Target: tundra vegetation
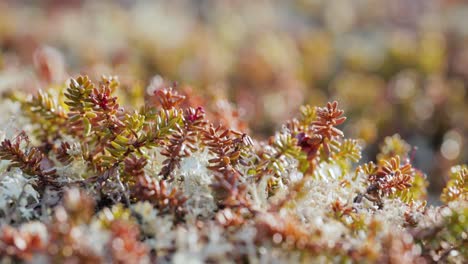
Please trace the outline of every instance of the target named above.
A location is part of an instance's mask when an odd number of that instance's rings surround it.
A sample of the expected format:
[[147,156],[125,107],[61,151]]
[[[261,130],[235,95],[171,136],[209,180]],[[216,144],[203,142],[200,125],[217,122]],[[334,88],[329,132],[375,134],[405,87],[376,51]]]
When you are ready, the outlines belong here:
[[0,215],[1,219],[0,254],[3,263],[16,262],[94,263],[99,262],[134,263],[156,262],[193,263],[245,263],[290,262],[429,263],[435,261],[462,263],[467,257],[468,185],[468,166],[462,165],[451,168],[449,180],[441,196],[442,206],[426,205],[426,175],[412,164],[410,146],[398,135],[386,138],[373,162],[362,163],[360,140],[347,138],[340,128],[347,120],[337,101],[321,106],[301,106],[296,117],[288,121],[267,140],[256,139],[230,125],[242,123],[236,115],[220,115],[210,111],[172,84],[160,83],[158,87],[149,87],[143,105],[121,105],[117,95],[120,85],[117,77],[104,76],[96,82],[85,76],[78,76],[58,85],[43,89],[31,96],[17,90],[6,94],[1,104],[10,105],[10,113],[15,121],[2,126],[0,194]]

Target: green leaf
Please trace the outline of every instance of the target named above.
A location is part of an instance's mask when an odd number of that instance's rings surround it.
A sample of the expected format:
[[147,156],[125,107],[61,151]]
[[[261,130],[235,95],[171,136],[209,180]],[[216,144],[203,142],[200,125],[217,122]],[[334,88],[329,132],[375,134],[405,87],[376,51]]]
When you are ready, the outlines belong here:
[[89,136],[91,132],[91,128],[92,128],[91,124],[88,118],[84,117],[83,119],[84,133],[83,131],[84,135],[85,136]]

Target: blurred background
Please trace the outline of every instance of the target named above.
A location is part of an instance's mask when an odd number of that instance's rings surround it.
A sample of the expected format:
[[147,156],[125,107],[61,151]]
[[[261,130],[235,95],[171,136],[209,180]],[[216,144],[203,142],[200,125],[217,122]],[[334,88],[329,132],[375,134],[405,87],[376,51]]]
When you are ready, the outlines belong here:
[[453,0],[361,0],[225,1],[205,0],[183,1],[57,1],[0,1],[0,90],[15,89],[35,90],[63,82],[68,76],[85,73],[95,79],[102,74],[118,75],[122,84],[122,92],[127,103],[137,101],[148,88],[166,81],[177,81],[185,92],[194,95],[191,100],[215,109],[222,116],[238,116],[241,121],[235,125],[259,138],[266,138],[297,112],[300,104],[322,105],[330,100],[338,100],[348,116],[344,129],[346,137],[361,138],[365,144],[365,160],[373,159],[385,137],[398,133],[415,148],[413,155],[414,164],[429,175],[431,194],[438,195],[446,180],[448,167],[468,162],[468,150],[465,146],[468,130],[468,2]]

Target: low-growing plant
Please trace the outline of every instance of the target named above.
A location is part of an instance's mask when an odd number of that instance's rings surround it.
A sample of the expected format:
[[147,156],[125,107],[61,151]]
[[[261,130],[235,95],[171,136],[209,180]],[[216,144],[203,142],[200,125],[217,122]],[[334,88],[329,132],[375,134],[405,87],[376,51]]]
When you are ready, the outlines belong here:
[[185,263],[190,260],[196,263],[334,262],[339,263],[430,263],[436,261],[458,263],[466,262],[468,207],[466,165],[454,167],[441,198],[443,206],[428,206],[425,201],[427,183],[424,174],[413,166],[408,155],[411,147],[398,136],[387,138],[375,160],[359,165],[362,147],[359,140],[346,138],[340,126],[347,120],[337,101],[322,107],[303,106],[298,117],[286,122],[283,127],[266,141],[253,139],[244,131],[239,131],[218,120],[209,120],[206,116],[217,116],[201,106],[191,104],[186,95],[172,87],[162,87],[154,91],[142,106],[121,106],[116,95],[119,85],[117,77],[103,77],[98,84],[84,75],[68,80],[66,85],[39,92],[30,99],[19,93],[11,97],[22,105],[20,115],[25,118],[24,131],[1,142],[0,214],[1,218],[0,257],[2,261],[24,262],[87,263],[107,262],[126,263]]

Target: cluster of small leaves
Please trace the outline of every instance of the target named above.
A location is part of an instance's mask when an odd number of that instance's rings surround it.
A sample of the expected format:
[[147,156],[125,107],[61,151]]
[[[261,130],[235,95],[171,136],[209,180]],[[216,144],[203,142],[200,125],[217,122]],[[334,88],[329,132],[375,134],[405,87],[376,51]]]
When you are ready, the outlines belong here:
[[168,110],[176,107],[182,103],[185,98],[186,97],[180,94],[176,91],[172,89],[172,87],[167,88],[169,89],[160,89],[155,91],[155,93],[163,109],[164,109]]
[[[131,153],[137,153],[144,156],[143,148],[150,148],[162,145],[166,139],[178,125],[182,123],[183,116],[180,110],[173,107],[184,98],[171,91],[156,91],[165,107],[159,111],[152,106],[145,106],[138,112],[129,113],[119,106],[117,97],[113,95],[119,84],[117,78],[103,76],[99,85],[95,85],[87,76],[81,76],[75,79],[71,79],[69,84],[64,93],[66,99],[63,103],[68,106],[69,113],[60,112],[60,117],[69,117],[59,124],[68,128],[68,130],[62,131],[81,139],[84,148],[89,152],[85,155],[93,171],[101,172],[119,164]],[[66,160],[66,151],[58,149],[58,154],[60,159]],[[60,148],[68,148],[64,142]],[[27,103],[24,108],[31,108]]]
[[426,175],[421,171],[417,169],[414,169],[414,173],[412,181],[410,187],[402,190],[398,190],[390,197],[399,197],[403,201],[408,204],[410,204],[415,201],[422,201],[426,204],[427,192],[427,187],[429,184],[427,180]]
[[122,175],[123,181],[132,186],[136,183],[136,179],[139,177],[143,177],[145,175],[144,168],[145,167],[147,163],[147,159],[143,157],[138,158],[138,157],[134,155],[129,155],[124,161],[124,167]]
[[[161,154],[168,158],[163,163],[164,165],[160,173],[166,180],[174,170],[179,167],[181,158],[189,156],[191,152],[197,151],[197,143],[199,135],[204,129],[207,123],[204,119],[205,115],[204,110],[200,107],[196,109],[192,108],[186,109],[182,118],[183,125],[181,126],[177,124],[175,130],[170,137],[167,144]],[[167,94],[165,98],[167,101]],[[167,102],[163,101],[166,105]]]
[[358,162],[361,158],[361,149],[362,149],[357,140],[353,139],[344,139],[340,144],[336,153],[333,154],[333,160],[337,160],[341,159],[348,160],[354,162]]
[[[76,79],[71,79],[70,84],[65,93],[65,97],[69,100],[64,103],[69,106],[70,110],[69,116],[70,120],[69,124],[73,130],[78,132],[77,137],[83,137],[90,147],[90,155],[93,160],[100,159],[108,161],[109,163],[118,161],[113,157],[123,155],[122,146],[118,143],[127,142],[126,134],[128,125],[132,121],[132,117],[121,112],[116,97],[111,95],[118,86],[118,81],[112,77],[102,77],[100,85],[96,86],[86,77],[81,76]],[[137,122],[133,122],[134,128],[138,128]],[[106,155],[105,150],[112,155]],[[107,164],[103,164],[105,168]]]
[[241,164],[245,165],[245,161],[243,159],[243,151],[252,146],[253,143],[249,136],[240,132],[233,130],[224,128],[220,125],[215,128],[211,123],[207,130],[203,130],[203,144],[208,147],[210,151],[215,155],[215,158],[211,159],[209,168],[222,173],[229,171],[236,171],[236,165]]
[[69,151],[71,148],[70,144],[67,142],[62,142],[58,148],[56,150],[56,158],[63,164],[70,164],[73,160],[72,154],[71,156],[69,153]]
[[[68,118],[65,124],[71,130],[71,135],[82,139],[85,148],[89,151],[87,155],[92,169],[101,172],[119,164],[132,153],[144,154],[143,148],[150,148],[161,145],[168,135],[175,129],[182,119],[181,111],[173,107],[169,107],[170,101],[178,102],[181,98],[171,92],[158,92],[165,107],[159,111],[152,106],[146,106],[137,112],[127,112],[117,103],[117,97],[113,95],[119,84],[117,78],[103,76],[97,87],[87,76],[81,76],[75,79],[71,79],[70,83],[65,92],[66,101],[64,103],[69,107]],[[177,100],[169,98],[173,95]]]
[[49,142],[61,136],[59,135],[67,130],[64,126],[67,120],[67,115],[62,107],[55,98],[48,93],[40,90],[37,95],[32,97],[30,100],[22,101],[22,108],[23,112],[32,122],[38,126],[34,131],[38,139],[44,142]]
[[336,101],[332,103],[328,103],[326,107],[320,108],[322,107],[317,108],[317,120],[313,122],[313,130],[314,134],[319,135],[322,142],[323,149],[328,156],[331,152],[331,148],[337,144],[337,138],[342,138],[344,135],[342,131],[335,127],[342,124],[346,119],[346,117],[342,117],[344,111],[338,108],[338,104]]
[[[165,144],[161,154],[167,157],[163,162],[163,166],[160,173],[165,179],[172,179],[171,174],[175,169],[179,167],[181,159],[188,156],[201,147],[207,147],[210,153],[214,154],[214,158],[210,159],[208,168],[215,172],[213,184],[211,186],[215,193],[216,198],[222,206],[237,208],[249,207],[249,202],[246,196],[246,185],[240,181],[241,174],[236,167],[239,165],[244,167],[248,163],[247,158],[253,143],[251,139],[246,134],[230,129],[225,129],[222,125],[215,126],[205,120],[205,113],[202,107],[195,108],[187,107],[181,117],[181,122],[176,124],[175,129],[172,130],[169,138]],[[166,110],[174,110],[180,105],[185,98],[172,89],[163,89],[155,91],[161,105]],[[178,200],[182,203],[186,200],[179,197]]]
[[344,216],[346,215],[350,215],[353,211],[353,208],[350,206],[337,199],[336,201],[332,203],[331,207],[333,214],[334,217],[338,219],[340,219]]
[[260,176],[269,174],[273,176],[269,181],[270,192],[272,193],[279,183],[281,179],[279,176],[284,174],[286,168],[290,163],[288,159],[293,159],[299,162],[298,168],[300,172],[312,174],[319,160],[327,160],[332,157],[335,161],[342,160],[359,161],[361,154],[361,148],[356,140],[346,140],[340,143],[340,140],[343,136],[343,132],[336,127],[344,122],[347,118],[342,116],[344,111],[338,108],[338,104],[336,101],[332,103],[328,103],[326,107],[316,107],[304,106],[300,109],[301,114],[299,119],[293,119],[286,124],[286,129],[270,138],[269,143],[269,147],[264,152],[260,153],[261,159],[257,171]]
[[274,135],[276,136],[270,138],[269,145],[271,148],[268,152],[268,150],[262,154],[262,161],[258,167],[265,173],[273,173],[275,177],[279,177],[285,171],[285,167],[287,164],[287,158],[296,158],[301,157],[302,153],[300,146],[298,146],[298,139],[294,137],[288,132],[285,132]]
[[312,126],[312,122],[316,120],[317,116],[317,108],[309,105],[304,105],[300,107],[300,115],[298,118],[294,118],[288,122],[286,126],[290,130],[293,135],[296,135],[302,132],[309,134],[311,132]]
[[[165,146],[165,154],[174,153],[168,167],[163,168],[164,174],[169,175],[179,162],[180,158],[189,154],[188,149],[195,150],[195,135],[204,125],[204,114],[201,108],[189,108],[184,112],[176,106],[185,98],[170,88],[156,91],[156,95],[164,108],[159,109],[151,105],[144,106],[140,111],[128,112],[120,107],[114,94],[119,85],[117,78],[103,76],[99,84],[95,85],[87,76],[80,76],[75,79],[71,78],[64,92],[65,101],[57,101],[42,91],[30,101],[22,101],[23,107],[32,123],[48,127],[53,130],[35,130],[36,139],[52,147],[54,158],[45,157],[35,146],[24,151],[20,147],[21,142],[26,141],[26,137],[21,135],[13,142],[7,139],[3,141],[0,150],[2,159],[12,160],[11,167],[18,167],[29,175],[39,177],[42,186],[52,185],[56,187],[55,174],[54,166],[54,159],[66,166],[74,161],[76,153],[70,154],[71,146],[70,138],[80,140],[80,155],[88,166],[85,180],[80,184],[96,183],[102,199],[99,205],[105,205],[105,201],[114,195],[129,196],[120,192],[127,189],[133,192],[130,196],[154,202],[156,207],[165,208],[174,204],[172,200],[166,205],[166,195],[172,199],[171,193],[166,193],[166,183],[148,178],[142,172],[146,162],[145,149]],[[178,196],[178,205],[174,211],[178,211],[185,200]],[[175,152],[175,146],[180,147],[179,152]],[[180,142],[176,139],[182,135]]]
[[[380,152],[377,156],[377,159],[381,164],[395,156],[399,156],[403,160],[408,160],[407,163],[410,163],[409,151],[412,149],[410,145],[405,141],[397,134],[390,137],[386,137],[383,144],[380,147]],[[394,197],[398,197],[407,203],[411,203],[415,200],[424,200],[427,196],[426,192],[426,188],[429,184],[424,173],[418,169],[414,169],[413,177],[410,188],[398,189],[390,196]],[[417,148],[413,148],[413,152],[413,154],[416,149]]]
[[372,185],[376,186],[378,190],[382,192],[383,195],[388,195],[392,194],[397,190],[403,190],[410,187],[413,177],[414,172],[412,166],[408,163],[404,165],[401,165],[399,156],[394,157],[389,160],[385,160],[379,171],[374,174],[369,176],[369,181]]
[[69,107],[69,111],[68,116],[70,129],[77,132],[78,135],[80,131],[83,138],[88,136],[91,131],[91,124],[90,119],[98,117],[92,112],[93,104],[91,98],[92,93],[95,88],[93,83],[89,79],[87,76],[80,76],[76,79],[70,79],[70,83],[66,90],[64,94],[67,99],[64,103]]
[[[413,168],[408,158],[408,153],[411,148],[398,134],[385,138],[385,142],[381,147],[378,156],[378,165],[370,162],[360,166],[356,169],[356,173],[363,173],[367,175],[369,184],[365,195],[358,195],[355,200],[359,200],[363,197],[375,202],[381,206],[381,198],[384,196],[395,198],[397,197],[409,205],[416,200],[423,200],[427,197],[426,188],[428,184],[425,174],[419,170]],[[402,165],[401,162],[402,159],[406,159],[406,163]],[[391,154],[395,156],[390,157]]]
[[[38,148],[33,147],[29,148],[29,140],[27,136],[22,133],[12,140],[6,139],[0,143],[0,159],[9,160],[10,162],[10,167],[16,167],[20,168],[23,172],[31,176],[38,176],[41,186],[44,187],[48,185],[56,185],[53,179],[55,173],[55,169],[47,169],[43,167],[43,163],[44,155]],[[26,149],[24,151],[22,148],[22,144],[26,145]]]
[[450,174],[450,178],[443,191],[441,196],[441,200],[446,203],[457,200],[461,200],[468,201],[468,168],[465,164],[465,166],[458,166],[451,168]]
[[[315,116],[315,119],[309,126],[303,125],[304,130],[295,135],[298,140],[298,145],[307,156],[307,158],[311,163],[309,169],[309,171],[313,170],[317,162],[316,160],[322,152],[323,159],[328,159],[335,153],[339,151],[340,140],[344,135],[342,131],[336,127],[344,123],[346,119],[343,115],[344,111],[338,108],[338,104],[336,101],[332,103],[329,102],[325,107],[316,107],[314,112],[307,108],[302,110],[302,122],[309,121]],[[353,141],[350,145],[348,142],[349,149],[344,151],[343,154],[356,157],[358,149],[356,144]]]
[[247,165],[245,158],[253,143],[248,135],[233,130],[225,129],[221,126],[214,127],[211,123],[208,128],[203,131],[202,140],[204,145],[208,147],[209,151],[214,155],[214,158],[210,159],[208,168],[216,172],[214,182],[211,186],[215,192],[215,198],[219,201],[221,205],[231,207],[249,207],[249,202],[247,198],[247,188],[246,183],[241,181],[242,175],[236,167],[239,165]]
[[[382,203],[381,198],[385,196],[395,196],[395,193],[406,202],[411,202],[413,197],[413,193],[408,191],[412,186],[416,174],[410,163],[403,164],[402,166],[399,155],[387,160],[382,160],[381,165],[377,166],[372,161],[356,168],[356,172],[361,172],[368,176],[368,186],[365,194],[358,194],[354,201],[359,203],[364,197],[371,201],[375,202],[379,207],[382,207]],[[418,181],[424,180],[423,175],[418,175]],[[426,186],[423,184],[419,183],[422,187]],[[414,193],[418,193],[415,189]]]

